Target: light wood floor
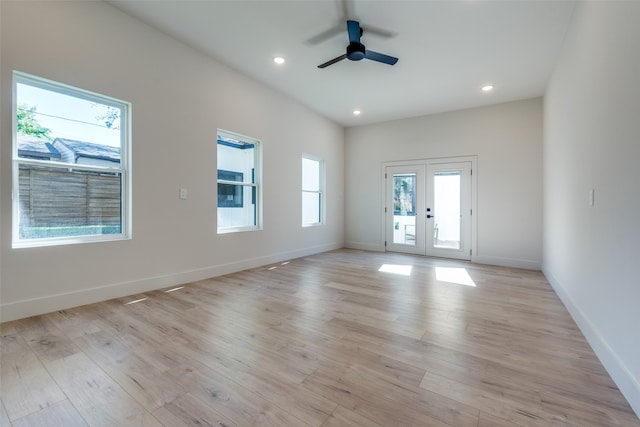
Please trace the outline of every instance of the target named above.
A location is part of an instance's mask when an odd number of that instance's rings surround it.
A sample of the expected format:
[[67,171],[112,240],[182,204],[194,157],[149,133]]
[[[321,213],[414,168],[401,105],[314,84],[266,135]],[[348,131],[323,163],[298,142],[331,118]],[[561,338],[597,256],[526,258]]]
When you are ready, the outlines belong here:
[[[475,426],[640,426],[640,422],[603,368],[541,273],[402,255],[340,250],[167,289],[2,324],[0,426],[252,426]],[[382,265],[393,266],[412,266],[409,276],[378,271]]]

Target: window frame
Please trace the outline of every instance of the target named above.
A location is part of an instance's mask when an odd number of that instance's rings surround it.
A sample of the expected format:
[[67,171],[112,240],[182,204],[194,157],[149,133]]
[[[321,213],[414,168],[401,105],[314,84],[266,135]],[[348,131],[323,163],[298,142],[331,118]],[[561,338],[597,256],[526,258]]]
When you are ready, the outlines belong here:
[[[12,204],[12,248],[42,247],[73,244],[128,240],[132,238],[131,210],[131,103],[114,98],[33,75],[14,70],[12,74]],[[78,164],[56,161],[40,160],[18,156],[18,138],[17,125],[18,93],[17,84],[21,84],[121,109],[120,124],[120,162],[118,168],[84,164]],[[120,179],[120,233],[108,234],[95,234],[24,239],[20,238],[20,207],[19,174],[21,165],[68,171],[72,170],[119,175]]]
[[[301,157],[301,224],[302,228],[320,226],[325,225],[326,221],[326,193],[325,189],[326,165],[324,159],[316,156],[303,153]],[[318,194],[320,206],[319,209],[319,222],[307,223],[304,222],[304,193]],[[304,180],[304,159],[316,162],[318,163],[318,190],[305,190],[303,182]]]
[[[262,180],[262,142],[258,139],[222,129],[217,129],[216,138],[216,224],[217,234],[227,234],[232,233],[262,230],[263,226]],[[218,171],[229,171],[226,169],[220,169],[218,148],[220,144],[220,137],[226,138],[246,143],[253,144],[253,164],[252,173],[244,173],[245,180],[241,182],[228,180],[218,179]],[[249,191],[254,202],[254,225],[220,227],[220,215],[219,208],[232,209],[238,209],[238,207],[231,207],[219,206],[218,191],[219,185],[223,185],[240,186],[242,189],[241,194],[245,194],[245,191]],[[251,178],[252,182],[246,181],[247,176]]]

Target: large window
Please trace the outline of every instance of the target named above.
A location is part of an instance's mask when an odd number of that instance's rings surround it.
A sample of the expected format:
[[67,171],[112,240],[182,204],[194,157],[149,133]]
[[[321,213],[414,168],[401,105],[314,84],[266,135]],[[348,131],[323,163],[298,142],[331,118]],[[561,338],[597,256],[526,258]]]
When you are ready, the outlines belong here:
[[225,131],[219,130],[217,137],[217,187],[218,191],[217,222],[218,233],[253,230],[261,229],[261,217],[260,202],[261,198],[260,185],[260,144],[258,140]]
[[324,222],[324,193],[323,189],[324,185],[324,161],[310,156],[304,155],[302,158],[302,226],[308,226],[319,225]]
[[13,247],[37,246],[123,239],[130,237],[129,168],[129,124],[130,104],[107,97],[14,71],[14,95],[13,180]]

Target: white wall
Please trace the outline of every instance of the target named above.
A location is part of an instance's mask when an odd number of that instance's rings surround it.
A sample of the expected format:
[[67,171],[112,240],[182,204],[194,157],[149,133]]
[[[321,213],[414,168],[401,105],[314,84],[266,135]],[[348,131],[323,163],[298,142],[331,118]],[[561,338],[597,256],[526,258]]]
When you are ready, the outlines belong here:
[[[640,278],[638,265],[640,258],[640,43],[640,2],[579,2],[559,60],[545,96],[544,133],[544,272],[567,307],[603,363],[636,412],[640,415]],[[589,192],[595,190],[595,205],[589,206]]]
[[345,172],[346,246],[355,248],[375,250],[384,250],[381,171],[383,162],[390,161],[477,155],[478,163],[472,177],[477,180],[477,240],[473,258],[476,262],[536,269],[540,269],[542,260],[542,98],[534,99],[352,128],[346,130]]
[[[1,27],[0,176],[1,290],[1,320],[7,320],[207,277],[343,246],[344,129],[281,95],[129,17],[103,2],[0,2]],[[11,249],[11,74],[13,69],[131,102],[132,114],[133,239],[128,241],[17,249]],[[216,235],[216,133],[217,127],[260,139],[263,143],[264,227],[262,231]],[[327,226],[301,228],[301,154],[305,152],[327,160]],[[178,199],[180,187],[188,188],[188,200]]]

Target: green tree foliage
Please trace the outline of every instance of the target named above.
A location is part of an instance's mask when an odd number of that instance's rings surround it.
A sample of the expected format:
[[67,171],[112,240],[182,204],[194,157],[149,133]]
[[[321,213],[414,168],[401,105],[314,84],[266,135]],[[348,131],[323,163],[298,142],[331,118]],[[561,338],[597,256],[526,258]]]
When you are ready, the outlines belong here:
[[28,135],[35,136],[42,139],[52,140],[50,129],[42,126],[35,117],[36,111],[36,106],[30,107],[25,104],[17,106],[17,132],[23,135]]
[[103,111],[95,117],[97,121],[102,121],[107,128],[115,130],[120,130],[120,116],[121,110],[114,107],[101,104],[94,104],[91,106],[102,108]]

